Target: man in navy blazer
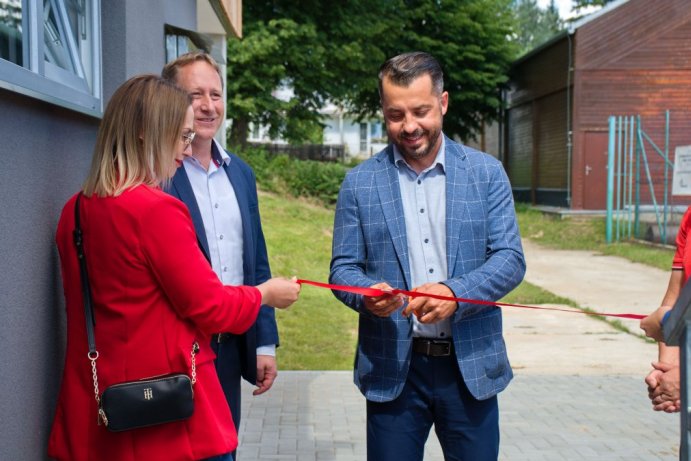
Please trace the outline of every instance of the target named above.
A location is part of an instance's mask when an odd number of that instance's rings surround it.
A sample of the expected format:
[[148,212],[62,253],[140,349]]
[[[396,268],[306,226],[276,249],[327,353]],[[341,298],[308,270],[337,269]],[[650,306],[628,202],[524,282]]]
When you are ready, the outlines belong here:
[[[390,146],[353,169],[347,175],[340,190],[335,217],[330,283],[387,289],[396,288],[454,297],[497,301],[521,282],[525,267],[510,185],[501,164],[495,158],[457,143],[442,134],[442,121],[448,105],[448,94],[443,89],[443,73],[437,61],[427,53],[406,53],[388,60],[379,71],[379,90]],[[418,297],[410,299],[397,295],[370,297],[335,291],[336,297],[359,314],[359,334],[355,363],[355,382],[367,400],[367,449],[369,461],[422,460],[426,440],[433,424],[447,460],[488,461],[498,458],[499,436],[497,395],[513,378],[502,334],[502,316],[499,307]]]
[[[194,125],[195,133],[192,143],[192,154],[177,171],[166,191],[184,202],[191,213],[200,247],[223,283],[229,285],[257,285],[271,278],[266,246],[260,220],[255,177],[250,167],[238,157],[224,150],[213,138],[224,120],[224,101],[219,67],[212,57],[202,52],[193,52],[181,56],[164,67],[163,77],[176,83],[190,94],[195,118]],[[216,364],[217,372],[232,414],[236,428],[240,428],[241,377],[258,386],[253,395],[262,394],[271,387],[277,375],[275,352],[279,340],[273,307],[262,306],[255,324],[242,336],[221,332],[214,336],[212,345],[217,355]]]

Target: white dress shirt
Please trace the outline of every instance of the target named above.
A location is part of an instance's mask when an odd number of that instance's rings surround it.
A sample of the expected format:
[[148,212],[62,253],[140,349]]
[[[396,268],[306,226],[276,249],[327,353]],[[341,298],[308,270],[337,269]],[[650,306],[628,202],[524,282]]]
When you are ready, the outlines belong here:
[[[448,278],[446,247],[446,187],[445,164],[445,142],[442,138],[442,143],[433,164],[418,174],[411,168],[394,145],[394,158],[397,169],[405,222],[412,288],[428,283],[438,283]],[[421,324],[413,314],[413,336],[438,339],[452,339],[451,319],[446,319],[430,324]]]
[[[204,225],[212,268],[224,285],[243,285],[244,281],[243,262],[243,234],[241,214],[236,195],[232,185],[222,165],[230,166],[231,159],[223,148],[214,139],[212,149],[212,159],[207,170],[195,157],[188,157],[184,159],[183,164],[194,193]],[[275,345],[259,346],[256,351],[258,355],[275,355]]]

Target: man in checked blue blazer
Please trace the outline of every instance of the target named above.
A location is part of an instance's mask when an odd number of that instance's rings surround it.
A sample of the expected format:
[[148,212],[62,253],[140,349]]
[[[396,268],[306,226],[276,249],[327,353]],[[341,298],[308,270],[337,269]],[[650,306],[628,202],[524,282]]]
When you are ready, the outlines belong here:
[[[224,118],[224,101],[219,67],[210,55],[200,52],[193,52],[181,56],[164,67],[163,77],[174,82],[190,94],[195,118],[194,125],[195,135],[192,141],[192,157],[186,159],[183,166],[179,167],[167,191],[187,205],[193,220],[200,247],[223,283],[227,285],[257,285],[271,278],[268,257],[260,219],[254,173],[248,165],[235,155],[227,152],[213,139]],[[258,386],[253,395],[264,393],[270,389],[277,375],[275,352],[279,340],[273,307],[262,306],[255,323],[243,336],[220,332],[213,339],[212,346],[217,355],[216,366],[218,376],[231,410],[236,429],[239,429],[241,410],[241,377]],[[231,459],[228,455],[213,460]]]
[[[501,164],[490,156],[457,143],[442,134],[442,122],[448,106],[448,94],[443,89],[443,73],[437,61],[428,53],[414,52],[391,58],[379,70],[379,90],[390,146],[350,171],[342,184],[336,209],[330,283],[387,289],[396,288],[462,298],[497,301],[518,285],[524,276],[525,266],[510,185]],[[499,435],[497,395],[513,378],[503,338],[501,309],[495,307],[417,297],[410,300],[392,294],[373,298],[336,291],[336,297],[359,314],[359,336],[355,361],[355,382],[367,399],[367,449],[369,461],[422,461],[425,441],[433,424],[447,460],[486,461],[498,459]]]

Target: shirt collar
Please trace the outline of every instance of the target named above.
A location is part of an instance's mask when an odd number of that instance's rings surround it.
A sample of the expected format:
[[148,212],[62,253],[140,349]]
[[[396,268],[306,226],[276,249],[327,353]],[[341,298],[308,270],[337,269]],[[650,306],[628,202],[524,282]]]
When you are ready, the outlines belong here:
[[213,138],[212,147],[212,153],[211,151],[212,159],[218,168],[222,164],[229,165],[231,158],[219,143]]
[[[434,163],[420,173],[421,174],[433,170],[438,164],[441,171],[445,171],[445,138],[443,134],[441,134],[442,138],[442,142],[436,156]],[[393,145],[394,164],[398,169],[400,165],[404,165],[412,171],[414,171],[407,162],[400,152],[395,144]]]
[[[213,168],[210,163],[209,167],[210,171],[215,171],[216,169],[220,169],[222,165],[228,166],[230,164],[231,158],[227,153],[223,147],[214,139],[211,146],[211,157]],[[185,163],[189,163],[190,165],[194,165],[201,169],[207,171],[201,164],[194,156],[189,156],[191,157],[187,157],[182,161]]]

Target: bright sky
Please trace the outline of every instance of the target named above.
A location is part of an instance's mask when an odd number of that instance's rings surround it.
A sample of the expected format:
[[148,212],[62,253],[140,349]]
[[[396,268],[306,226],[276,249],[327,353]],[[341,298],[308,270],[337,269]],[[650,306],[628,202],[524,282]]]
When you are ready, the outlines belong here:
[[[565,18],[569,17],[571,12],[572,0],[555,0],[555,3],[559,11],[561,18]],[[538,4],[541,8],[545,8],[550,4],[550,0],[538,0]]]

